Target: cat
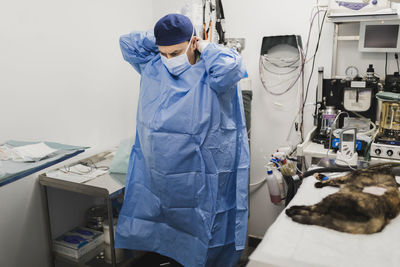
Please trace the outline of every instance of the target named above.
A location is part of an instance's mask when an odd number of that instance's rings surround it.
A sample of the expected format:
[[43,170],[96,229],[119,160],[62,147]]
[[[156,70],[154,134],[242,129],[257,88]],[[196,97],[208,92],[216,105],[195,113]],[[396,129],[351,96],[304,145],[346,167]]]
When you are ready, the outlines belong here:
[[313,225],[317,225],[343,232],[355,234],[372,234],[382,231],[389,222],[399,214],[400,210],[400,193],[398,184],[393,173],[399,172],[400,163],[383,163],[374,165],[367,168],[353,171],[342,177],[319,181],[315,183],[315,188],[321,188],[327,186],[340,187],[339,191],[326,197],[317,204],[310,206],[293,206],[286,209],[286,213],[293,221],[304,224]]

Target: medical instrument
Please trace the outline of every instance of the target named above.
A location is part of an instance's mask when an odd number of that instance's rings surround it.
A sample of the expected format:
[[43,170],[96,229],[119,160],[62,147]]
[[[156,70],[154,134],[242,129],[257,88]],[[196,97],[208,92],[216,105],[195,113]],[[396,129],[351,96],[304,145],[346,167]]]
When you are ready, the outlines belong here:
[[[357,132],[361,135],[373,135],[376,127],[374,123],[377,118],[377,113],[378,105],[375,96],[381,86],[379,79],[375,74],[372,63],[368,67],[365,79],[357,76],[353,79],[350,79],[356,72],[352,66],[351,76],[348,68],[347,79],[324,79],[323,69],[319,69],[319,73],[316,108],[314,124],[317,128],[317,133],[312,139],[313,142],[323,144],[326,148],[330,147],[330,136],[332,128],[353,127],[357,127]],[[351,118],[347,119],[345,123],[343,118],[338,119],[333,126],[333,121],[340,111],[347,112]]]
[[394,72],[394,74],[392,75],[386,75],[385,80],[384,90],[387,91],[395,93],[400,93],[400,77],[399,72]]
[[400,103],[394,102],[383,101],[382,105],[381,118],[379,126],[379,130],[378,137],[384,138],[389,141],[400,141]]
[[[213,13],[216,8],[212,1],[210,0],[205,0],[203,6],[203,39],[212,42],[213,27],[213,23],[212,19],[213,17]],[[207,26],[206,19],[206,15],[208,15],[209,19],[208,25]]]
[[371,147],[371,157],[395,159],[400,160],[400,105],[399,80],[399,75],[395,73],[394,75],[388,75],[385,80],[384,91],[377,94],[376,97],[381,103],[381,111],[379,121],[379,127],[374,141]]
[[389,15],[398,14],[391,8],[389,0],[330,0],[328,6],[329,18],[342,17],[354,16],[377,15]]
[[337,127],[337,125],[334,126],[333,123],[336,117],[338,112],[334,106],[326,106],[326,108],[321,111],[321,121],[320,134],[324,136],[328,136],[331,133],[332,127]]
[[[395,159],[400,160],[400,93],[387,92],[378,92],[377,97],[381,103],[381,111],[379,123],[379,127],[377,135],[374,141],[371,146],[371,157]],[[391,87],[386,87],[387,91],[391,89]]]
[[[366,146],[369,144],[365,141],[361,140],[356,140],[355,145],[355,147],[357,152],[361,152],[364,149],[366,149]],[[339,150],[341,146],[341,139],[339,138],[333,138],[331,144],[331,148],[335,151]]]
[[355,128],[348,128],[342,130],[340,136],[340,149],[337,151],[336,156],[335,164],[339,166],[357,166],[358,160],[358,155],[356,151],[356,141],[357,129]]
[[374,92],[372,87],[366,87],[366,81],[358,81],[354,80],[356,81],[351,81],[350,86],[343,89],[343,106],[344,110],[348,111],[357,112],[364,112],[368,111],[371,107]]
[[219,44],[224,44],[226,43],[225,38],[225,19],[223,7],[222,2],[222,0],[216,0],[216,24],[215,22],[216,31],[218,35],[218,40]]
[[368,21],[360,22],[359,50],[361,52],[400,52],[400,20],[380,20],[378,21]]
[[359,77],[359,71],[357,67],[353,66],[348,66],[345,71],[347,78],[351,80],[355,79],[358,75]]

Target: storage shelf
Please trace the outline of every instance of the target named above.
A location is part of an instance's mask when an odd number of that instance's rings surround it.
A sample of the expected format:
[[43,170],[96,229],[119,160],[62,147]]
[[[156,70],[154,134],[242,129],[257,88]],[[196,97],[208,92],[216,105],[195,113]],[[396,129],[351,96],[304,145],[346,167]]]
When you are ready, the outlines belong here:
[[[91,251],[81,257],[81,258],[77,259],[57,253],[53,253],[55,257],[55,267],[75,267],[77,266],[82,267],[109,267],[113,264],[106,262],[105,257],[101,258],[97,256],[103,251],[105,256],[105,250],[108,246],[104,243],[103,243]],[[132,251],[132,255],[125,259],[121,262],[116,264],[117,267],[121,267],[130,266],[134,261],[138,259]]]

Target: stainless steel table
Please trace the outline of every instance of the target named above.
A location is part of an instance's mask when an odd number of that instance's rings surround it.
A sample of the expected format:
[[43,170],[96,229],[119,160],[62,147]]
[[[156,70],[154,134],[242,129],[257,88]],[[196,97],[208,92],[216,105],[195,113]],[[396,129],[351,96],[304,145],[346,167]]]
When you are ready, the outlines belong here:
[[[52,178],[44,174],[39,175],[39,182],[43,188],[44,192],[49,234],[49,241],[50,251],[52,251],[52,238],[48,195],[47,188],[49,187],[83,194],[95,197],[104,198],[107,206],[109,226],[111,256],[112,260],[111,266],[125,266],[128,263],[125,261],[116,265],[116,258],[114,244],[114,230],[112,208],[111,200],[120,195],[124,191],[126,175],[124,174],[113,174],[107,173],[83,183],[72,182],[64,179]],[[76,266],[110,266],[108,263],[95,260],[96,256],[102,249],[107,249],[102,246],[95,251],[84,256],[78,260],[52,253],[52,261],[55,267],[55,260],[61,257],[63,261]],[[98,166],[110,166],[112,159],[112,151],[107,151],[68,165],[72,166],[78,163],[96,164]]]

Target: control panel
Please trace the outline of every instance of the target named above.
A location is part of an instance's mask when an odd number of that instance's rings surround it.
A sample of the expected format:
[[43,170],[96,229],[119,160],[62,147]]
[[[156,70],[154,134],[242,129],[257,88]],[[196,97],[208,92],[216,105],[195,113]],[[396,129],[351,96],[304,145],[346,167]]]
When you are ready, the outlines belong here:
[[398,160],[400,160],[400,146],[390,145],[384,144],[372,143],[370,153],[371,157],[384,158]]

